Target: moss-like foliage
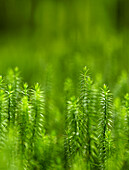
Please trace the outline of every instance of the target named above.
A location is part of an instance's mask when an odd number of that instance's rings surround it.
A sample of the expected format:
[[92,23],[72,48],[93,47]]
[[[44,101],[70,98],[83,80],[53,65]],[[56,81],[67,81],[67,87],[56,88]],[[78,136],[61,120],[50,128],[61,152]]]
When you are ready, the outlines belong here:
[[121,169],[128,166],[128,157],[129,159],[128,151],[129,151],[128,147],[129,131],[128,132],[129,126],[129,96],[127,93],[122,103],[119,98],[113,101],[113,96],[108,87],[104,84],[103,88],[98,87],[98,84],[93,82],[88,70],[85,66],[81,73],[80,80],[80,88],[77,90],[80,92],[80,96],[75,97],[71,97],[67,102],[66,116],[65,149],[65,154],[67,158],[67,166],[68,170],[70,167],[74,169],[75,165],[78,165],[79,162],[83,162],[83,168],[85,165],[85,169],[114,169],[114,167],[117,169]]
[[[22,169],[42,169],[42,164],[43,160],[46,160],[44,154],[48,154],[50,152],[49,149],[53,143],[53,139],[47,137],[44,130],[44,95],[38,83],[31,90],[26,83],[22,83],[20,75],[18,68],[13,69],[15,70],[10,70],[5,78],[0,77],[0,153],[4,154],[5,158],[8,160],[6,164],[7,168],[9,169],[18,167]],[[43,148],[42,146],[47,145],[46,153],[43,152]],[[50,163],[49,160],[48,163],[45,162],[44,170]],[[48,140],[44,140],[46,135],[47,139]],[[42,157],[42,162],[40,161]]]
[[[75,169],[79,170],[83,169],[90,170],[114,170],[112,169],[121,170],[128,169],[129,165],[129,96],[128,92],[123,98],[118,97],[113,99],[113,95],[106,85],[100,88],[98,82],[96,84],[92,79],[87,68],[85,66],[81,73],[78,91],[75,93],[74,85],[71,79],[68,78],[64,86],[65,98],[66,103],[64,103],[64,120],[60,120],[63,122],[62,127],[57,127],[64,129],[63,133],[58,134],[52,123],[50,130],[49,125],[53,121],[49,119],[54,119],[56,122],[55,114],[60,114],[57,108],[53,107],[48,111],[50,104],[54,105],[49,98],[47,91],[43,91],[39,84],[37,82],[31,89],[27,83],[23,83],[18,68],[9,71],[6,77],[0,76],[0,155],[2,159],[0,161],[0,169],[6,169],[10,170],[21,169],[29,170],[38,169],[44,170],[53,169]],[[78,96],[74,95],[78,93]]]

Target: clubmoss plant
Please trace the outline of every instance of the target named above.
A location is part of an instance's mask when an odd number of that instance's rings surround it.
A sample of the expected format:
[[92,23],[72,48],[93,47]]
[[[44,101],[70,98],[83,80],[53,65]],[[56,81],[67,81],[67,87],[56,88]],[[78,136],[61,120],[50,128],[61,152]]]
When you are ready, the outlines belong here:
[[100,156],[102,169],[105,169],[105,165],[107,160],[110,156],[111,150],[111,141],[112,135],[111,137],[112,123],[112,96],[110,92],[110,91],[106,85],[105,84],[102,90],[101,89],[100,105],[101,103],[100,113],[100,117],[99,124],[98,128],[100,132],[99,141],[100,139]]
[[69,155],[69,139],[68,134],[69,120],[67,112],[69,107],[69,102],[73,95],[73,93],[72,80],[70,78],[66,78],[68,79],[66,80],[64,85],[65,99],[65,104],[66,102],[65,109],[65,124],[64,139],[64,166],[66,170],[68,167],[69,161],[68,163],[69,159],[68,157],[69,157],[68,153]]
[[68,102],[68,106],[67,123],[67,127],[66,134],[67,140],[66,140],[68,145],[67,150],[67,154],[69,162],[69,166],[71,164],[74,158],[74,157],[79,150],[80,148],[79,129],[79,122],[80,118],[79,111],[78,102],[75,97],[72,97],[70,102],[69,100]]
[[3,80],[1,76],[0,79],[0,149],[2,149],[5,142],[6,135],[7,131],[7,121],[6,106],[6,94],[3,89],[2,84]]
[[[81,110],[83,115],[82,119],[82,123],[84,127],[83,128],[84,130],[83,131],[84,137],[83,137],[85,140],[84,148],[86,148],[86,158],[88,162],[87,163],[88,166],[90,166],[91,154],[92,150],[91,146],[91,142],[92,138],[91,137],[91,133],[92,125],[91,118],[93,115],[93,110],[92,103],[93,105],[92,96],[92,85],[93,83],[89,75],[88,76],[88,71],[86,67],[85,66],[81,75],[81,93],[80,102]],[[84,141],[83,142],[84,144]]]
[[31,131],[32,135],[30,141],[30,143],[32,154],[34,157],[35,161],[37,160],[40,155],[38,154],[40,153],[39,148],[39,144],[42,139],[44,131],[44,100],[43,93],[40,88],[39,84],[37,83],[32,90],[31,103],[32,108],[31,109]]
[[18,108],[17,109],[18,105],[18,104],[20,100],[21,84],[21,79],[19,71],[20,70],[16,67],[13,71],[12,69],[10,70],[9,70],[6,81],[7,81],[7,83],[9,98],[10,101],[9,106],[11,108],[9,108],[11,115],[10,114],[11,118],[11,122],[14,127],[14,125],[16,120]]
[[29,153],[28,151],[29,147],[28,144],[29,146],[30,134],[29,136],[30,130],[30,120],[31,108],[28,96],[28,86],[25,82],[23,92],[23,97],[22,95],[21,101],[19,105],[18,120],[18,125],[19,141],[19,148],[20,152],[19,152],[21,156],[21,166],[23,166],[25,168],[27,165],[28,158],[27,157]]
[[125,104],[126,118],[126,130],[127,138],[128,144],[129,142],[129,95],[128,92],[125,96]]
[[95,115],[96,111],[95,107],[96,101],[96,97],[95,91],[93,87],[93,83],[89,75],[87,68],[85,67],[82,72],[81,75],[81,83],[80,88],[81,94],[79,98],[77,100],[75,97],[68,101],[67,110],[67,120],[66,118],[67,125],[66,129],[67,142],[69,150],[67,151],[69,156],[68,155],[68,159],[73,161],[76,156],[77,153],[81,155],[85,158],[87,169],[89,169],[94,166],[94,160],[96,159],[97,149],[96,135],[94,130],[96,125],[95,120]]
[[123,124],[124,122],[123,127],[124,127],[123,130],[124,133],[123,138],[124,154],[124,160],[123,169],[124,169],[129,166],[129,94],[127,93],[124,98],[123,105],[123,114],[124,112],[123,117],[124,117]]

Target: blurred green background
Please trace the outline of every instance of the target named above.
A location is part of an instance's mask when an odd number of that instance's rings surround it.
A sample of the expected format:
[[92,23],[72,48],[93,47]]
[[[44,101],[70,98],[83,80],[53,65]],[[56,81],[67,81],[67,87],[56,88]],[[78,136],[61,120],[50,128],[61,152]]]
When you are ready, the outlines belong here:
[[[5,74],[7,69],[18,66],[24,81],[28,82],[30,86],[35,82],[40,82],[42,86],[44,86],[46,93],[46,102],[50,103],[50,108],[47,108],[51,114],[56,115],[50,123],[52,127],[50,128],[58,128],[60,130],[63,111],[65,106],[64,103],[64,82],[68,77],[72,79],[75,92],[78,85],[78,79],[80,72],[85,65],[89,68],[93,78],[98,81],[107,83],[116,97],[120,94],[123,95],[128,89],[128,76],[129,68],[128,70],[129,58],[129,41],[128,37],[129,23],[129,12],[128,8],[129,4],[129,0],[5,0],[0,0],[0,73]],[[56,113],[51,113],[52,109]]]

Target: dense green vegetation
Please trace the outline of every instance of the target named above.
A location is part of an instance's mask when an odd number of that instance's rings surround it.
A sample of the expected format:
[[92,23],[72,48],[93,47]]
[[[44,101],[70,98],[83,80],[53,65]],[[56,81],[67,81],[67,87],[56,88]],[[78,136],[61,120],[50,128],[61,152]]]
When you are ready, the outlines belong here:
[[[129,12],[128,8],[129,4],[129,0],[5,0],[0,0],[0,76],[0,95],[0,169],[94,169],[129,169],[128,160],[128,132],[129,120],[128,116],[129,108],[129,47]],[[21,74],[18,69],[7,71],[7,70],[16,67],[20,68]],[[89,68],[90,72],[86,68],[80,73],[80,72],[85,65]]]
[[109,89],[105,84],[102,89],[98,87],[98,82],[93,83],[93,81],[89,75],[86,66],[81,74],[80,82],[79,95],[76,99],[76,97],[69,98],[67,105],[65,141],[66,163],[68,167],[71,167],[71,169],[110,169],[108,170],[115,169],[128,169],[129,165],[128,164],[129,155],[128,154],[128,125],[129,121],[128,120],[129,98],[129,94],[127,93],[124,98],[119,98],[121,97],[114,98]]
[[68,79],[65,84],[66,104],[64,125],[62,124],[64,131],[59,136],[55,127],[52,132],[49,126],[51,118],[50,116],[54,113],[54,107],[49,110],[48,95],[47,91],[42,91],[38,83],[31,88],[28,87],[27,83],[23,83],[18,68],[9,71],[5,77],[0,76],[0,149],[1,161],[0,168],[3,169],[78,169],[101,169],[113,170],[114,168],[119,170],[128,168],[129,156],[129,150],[128,146],[129,140],[129,94],[127,93],[124,98],[119,97],[114,98],[109,89],[105,84],[101,89],[98,82],[94,83],[89,74],[88,70],[85,66],[81,73],[77,96],[75,97],[72,85],[72,81]]
[[60,154],[56,151],[56,147],[57,143],[56,140],[56,136],[52,136],[46,132],[45,123],[45,107],[44,94],[40,87],[38,83],[31,89],[29,89],[27,83],[23,83],[19,74],[18,68],[15,68],[15,70],[10,70],[6,77],[0,77],[0,153],[2,160],[1,159],[0,169],[49,169],[50,167],[54,167],[58,157],[56,154]]

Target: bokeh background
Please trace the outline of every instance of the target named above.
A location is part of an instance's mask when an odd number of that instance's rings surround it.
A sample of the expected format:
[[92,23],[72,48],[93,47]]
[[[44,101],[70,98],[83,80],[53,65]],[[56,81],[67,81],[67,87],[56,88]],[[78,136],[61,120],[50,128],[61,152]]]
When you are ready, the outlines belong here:
[[[23,80],[31,86],[36,82],[39,82],[45,89],[47,102],[50,107],[45,109],[50,113],[53,114],[53,119],[49,120],[50,129],[56,129],[61,130],[62,118],[64,111],[64,103],[65,99],[64,90],[64,83],[68,77],[73,81],[73,86],[75,93],[78,87],[78,83],[80,72],[85,65],[89,68],[93,78],[101,83],[105,82],[109,86],[115,97],[125,94],[128,90],[129,54],[129,9],[128,11],[129,4],[129,0],[5,0],[0,0],[0,73],[4,75],[9,68],[19,67]],[[51,110],[55,110],[52,113]]]

